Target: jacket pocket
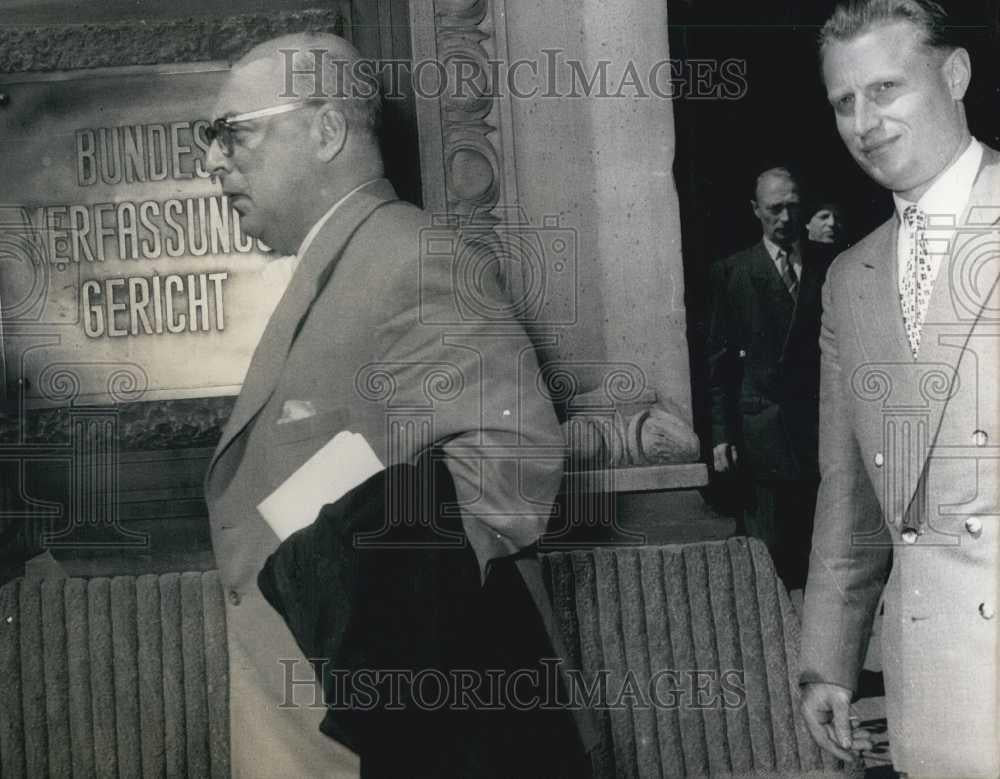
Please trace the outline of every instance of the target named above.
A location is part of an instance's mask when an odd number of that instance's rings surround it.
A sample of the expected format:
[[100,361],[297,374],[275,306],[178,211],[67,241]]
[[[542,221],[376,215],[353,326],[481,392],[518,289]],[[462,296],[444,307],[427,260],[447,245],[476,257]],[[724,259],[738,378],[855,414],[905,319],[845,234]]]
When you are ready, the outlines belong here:
[[282,422],[273,424],[272,439],[275,445],[281,446],[303,441],[322,436],[329,439],[345,428],[347,420],[346,410],[337,408],[332,410],[322,411],[304,418]]

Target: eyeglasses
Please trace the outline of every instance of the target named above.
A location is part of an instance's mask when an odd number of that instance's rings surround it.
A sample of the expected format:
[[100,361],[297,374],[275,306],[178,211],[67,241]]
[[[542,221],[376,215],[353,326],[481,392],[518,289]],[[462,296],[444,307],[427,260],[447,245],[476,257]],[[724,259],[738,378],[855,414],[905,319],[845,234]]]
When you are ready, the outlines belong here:
[[217,141],[224,156],[231,157],[234,151],[234,140],[233,133],[235,125],[259,119],[289,113],[320,101],[314,100],[286,103],[232,116],[214,119],[204,130],[206,139],[210,146],[213,141]]

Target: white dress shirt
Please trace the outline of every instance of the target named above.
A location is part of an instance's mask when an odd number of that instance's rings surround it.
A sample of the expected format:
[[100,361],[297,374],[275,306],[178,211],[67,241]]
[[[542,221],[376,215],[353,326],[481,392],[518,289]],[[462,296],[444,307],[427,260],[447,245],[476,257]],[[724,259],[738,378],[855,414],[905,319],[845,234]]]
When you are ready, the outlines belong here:
[[791,266],[794,270],[796,279],[801,283],[802,273],[802,260],[799,241],[794,242],[787,250],[781,247],[772,241],[765,235],[763,239],[764,244],[780,276],[782,270],[778,262],[778,252],[785,252],[788,254]]
[[[938,273],[942,258],[949,249],[956,228],[968,203],[983,156],[983,147],[974,137],[964,152],[950,167],[946,169],[916,203],[927,217],[926,238],[928,242],[929,274],[932,285]],[[894,193],[894,200],[900,223],[897,245],[897,276],[899,291],[903,294],[902,280],[906,272],[910,251],[917,237],[902,217],[906,207],[914,204]]]

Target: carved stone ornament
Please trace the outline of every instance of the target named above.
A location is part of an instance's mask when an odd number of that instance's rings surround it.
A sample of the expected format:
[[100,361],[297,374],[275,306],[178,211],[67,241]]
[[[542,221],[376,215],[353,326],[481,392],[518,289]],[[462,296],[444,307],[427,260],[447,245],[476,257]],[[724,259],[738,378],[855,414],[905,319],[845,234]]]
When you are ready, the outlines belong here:
[[344,5],[333,4],[330,8],[289,12],[236,15],[222,18],[211,16],[170,19],[131,20],[113,23],[15,27],[0,27],[0,73],[43,72],[89,68],[163,64],[185,62],[233,61],[256,44],[285,33],[308,30],[344,34],[346,25]]

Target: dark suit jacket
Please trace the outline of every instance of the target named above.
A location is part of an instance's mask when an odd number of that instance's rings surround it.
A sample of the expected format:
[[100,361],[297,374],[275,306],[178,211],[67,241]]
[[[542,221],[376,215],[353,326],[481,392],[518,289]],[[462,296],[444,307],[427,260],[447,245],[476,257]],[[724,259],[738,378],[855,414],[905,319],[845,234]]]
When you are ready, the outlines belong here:
[[[363,776],[557,776],[573,765],[575,777],[586,762],[572,717],[565,711],[519,711],[508,701],[493,699],[486,671],[508,674],[534,668],[543,680],[541,659],[553,657],[553,649],[524,584],[509,558],[492,563],[485,585],[481,585],[475,555],[468,546],[442,545],[438,529],[461,533],[452,478],[441,457],[430,453],[414,465],[396,465],[376,475],[321,511],[315,522],[289,536],[268,559],[257,580],[262,593],[283,618],[321,678],[328,709],[319,729],[361,755]],[[469,704],[481,701],[494,709],[470,712]],[[518,697],[529,701],[529,684],[519,684]],[[444,707],[432,708],[439,697],[449,700]],[[533,694],[542,695],[542,680]]]
[[818,412],[820,290],[831,258],[802,240],[803,265],[797,300],[790,295],[762,241],[722,261],[728,270],[714,306],[709,347],[713,445],[727,441],[739,447],[741,460],[758,480],[805,480],[817,478],[816,460]]

